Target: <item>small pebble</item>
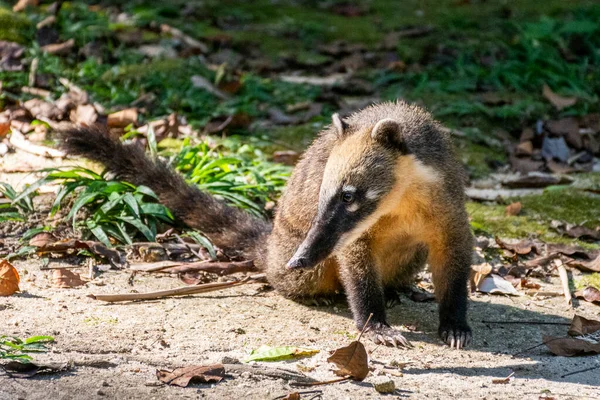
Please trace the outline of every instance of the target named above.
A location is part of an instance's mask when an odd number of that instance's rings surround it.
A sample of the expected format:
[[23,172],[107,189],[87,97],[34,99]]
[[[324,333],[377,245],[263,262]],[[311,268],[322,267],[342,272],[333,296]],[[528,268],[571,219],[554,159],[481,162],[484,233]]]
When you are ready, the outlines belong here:
[[237,358],[228,356],[224,356],[221,361],[222,364],[240,364],[240,362]]
[[372,383],[376,391],[380,393],[393,393],[395,390],[395,383],[393,380],[386,376],[376,376],[372,381]]

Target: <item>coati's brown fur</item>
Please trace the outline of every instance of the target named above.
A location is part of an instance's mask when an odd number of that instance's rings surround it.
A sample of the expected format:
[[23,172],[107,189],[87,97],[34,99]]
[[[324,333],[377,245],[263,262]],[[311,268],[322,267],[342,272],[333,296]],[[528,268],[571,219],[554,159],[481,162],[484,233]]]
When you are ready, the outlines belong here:
[[441,339],[453,346],[461,347],[470,341],[471,331],[466,321],[467,283],[472,251],[472,237],[464,204],[464,172],[453,151],[450,138],[426,112],[418,107],[399,102],[375,105],[354,114],[344,120],[334,115],[333,124],[322,132],[305,153],[295,169],[279,202],[273,225],[234,208],[185,183],[183,179],[159,161],[148,160],[141,148],[122,144],[101,128],[77,128],[62,133],[63,146],[67,152],[101,162],[120,179],[150,187],[175,216],[189,226],[201,230],[218,246],[229,252],[255,259],[257,266],[266,272],[269,283],[286,297],[298,301],[345,292],[358,328],[362,328],[371,313],[368,332],[376,342],[399,346],[408,344],[401,334],[386,323],[384,293],[405,283],[428,262],[431,268],[439,310]]

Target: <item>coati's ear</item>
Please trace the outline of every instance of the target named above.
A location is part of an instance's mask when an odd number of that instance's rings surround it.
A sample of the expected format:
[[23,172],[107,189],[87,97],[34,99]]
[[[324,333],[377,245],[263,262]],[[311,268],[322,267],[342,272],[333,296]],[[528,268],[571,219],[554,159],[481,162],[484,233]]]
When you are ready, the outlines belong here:
[[348,127],[348,124],[341,119],[338,113],[333,113],[332,118],[333,126],[335,127],[336,133],[339,137],[343,136],[345,132]]
[[402,152],[406,152],[406,146],[402,134],[403,127],[395,120],[388,118],[379,121],[374,127],[371,133],[371,137],[375,140],[383,144],[390,145],[400,149]]

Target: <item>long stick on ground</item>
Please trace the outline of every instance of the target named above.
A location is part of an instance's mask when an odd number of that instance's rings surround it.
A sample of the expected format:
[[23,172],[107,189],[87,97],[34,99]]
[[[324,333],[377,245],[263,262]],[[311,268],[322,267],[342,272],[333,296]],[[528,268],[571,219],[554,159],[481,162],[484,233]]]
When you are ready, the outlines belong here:
[[257,270],[252,260],[246,261],[215,262],[207,261],[203,261],[199,262],[187,263],[168,261],[163,261],[155,263],[145,263],[131,264],[129,268],[136,271],[149,272],[176,273],[182,273],[196,271],[203,271],[223,275],[227,275],[240,272],[256,272]]
[[171,289],[153,292],[141,293],[113,294],[107,294],[89,295],[92,299],[108,302],[135,301],[136,300],[151,300],[175,296],[179,296],[202,293],[221,290],[229,287],[238,286],[250,283],[260,283],[265,282],[265,278],[264,274],[256,274],[258,275],[251,276],[239,281],[223,282],[218,282],[192,286],[187,286]]

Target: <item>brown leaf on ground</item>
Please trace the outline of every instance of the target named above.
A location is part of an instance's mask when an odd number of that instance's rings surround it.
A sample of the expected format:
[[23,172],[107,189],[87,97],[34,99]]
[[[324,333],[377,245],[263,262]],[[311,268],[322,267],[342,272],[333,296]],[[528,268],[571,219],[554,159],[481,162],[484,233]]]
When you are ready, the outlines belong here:
[[218,383],[224,378],[225,372],[224,366],[221,364],[212,364],[214,365],[202,366],[193,366],[178,368],[172,371],[162,370],[156,370],[157,379],[166,384],[175,386],[186,387],[191,383]]
[[570,237],[579,239],[583,240],[594,241],[600,240],[600,231],[596,230],[583,226],[576,226],[566,229],[565,234]]
[[138,110],[135,108],[129,108],[107,115],[107,123],[109,127],[114,127],[123,128],[138,121]]
[[13,11],[15,12],[19,12],[24,10],[29,6],[36,6],[39,4],[39,0],[19,0],[13,7]]
[[11,378],[23,379],[30,378],[39,374],[49,374],[67,371],[72,368],[71,363],[56,363],[38,364],[30,362],[25,363],[17,361],[11,361],[1,366]]
[[556,337],[544,336],[543,341],[553,354],[568,357],[573,356],[592,354],[600,354],[600,327],[600,321],[588,319],[579,315],[575,315],[570,326],[568,333],[571,337],[560,338]]
[[600,254],[595,259],[590,261],[576,260],[572,260],[567,263],[568,266],[576,268],[584,272],[600,272]]
[[600,342],[593,342],[581,339],[570,337],[560,338],[548,336],[543,336],[543,341],[550,350],[555,355],[568,357],[575,356],[593,354],[600,354]]
[[588,259],[592,259],[596,257],[596,252],[591,252],[582,247],[577,245],[557,244],[547,244],[546,248],[548,254],[557,253],[572,257],[579,258]]
[[299,400],[301,399],[300,394],[299,392],[291,392],[281,399],[282,400]]
[[44,117],[51,120],[58,120],[62,119],[63,111],[51,103],[40,99],[32,99],[23,103],[23,107],[30,112],[33,117],[37,119]]
[[515,154],[518,156],[531,156],[533,152],[533,143],[530,141],[527,141],[520,143],[516,146],[515,150]]
[[67,269],[62,268],[58,269],[54,269],[52,279],[54,287],[65,288],[72,288],[81,286],[86,284],[87,282],[81,279],[80,275]]
[[56,242],[58,239],[52,234],[48,232],[42,232],[35,235],[30,239],[29,244],[31,246],[39,247],[43,247]]
[[84,105],[78,105],[75,109],[71,110],[70,114],[70,118],[72,122],[83,125],[87,126],[91,126],[96,122],[98,118],[98,114],[94,106],[90,104]]
[[495,239],[496,243],[503,249],[509,250],[517,254],[522,255],[526,255],[532,252],[535,253],[539,253],[538,249],[535,243],[529,240],[521,240],[516,243],[512,244],[504,241],[496,236]]
[[0,296],[9,296],[20,290],[18,284],[19,286],[20,279],[19,275],[17,271],[8,260],[2,259],[4,260],[0,260]]
[[573,318],[571,325],[568,332],[569,336],[578,336],[592,334],[600,330],[600,321],[588,319],[576,314]]
[[65,42],[50,44],[42,47],[41,49],[45,52],[55,55],[65,55],[70,53],[73,48],[75,44],[74,39],[70,39]]
[[364,345],[358,341],[354,341],[349,345],[338,349],[326,360],[336,365],[339,369],[334,371],[335,374],[339,376],[351,376],[353,380],[363,381],[369,373],[368,362],[368,356]]
[[559,136],[564,136],[569,146],[578,149],[582,149],[582,138],[579,131],[579,121],[575,118],[572,117],[568,118],[564,118],[559,120],[549,121],[545,124],[547,130],[552,134]]
[[548,85],[544,84],[542,92],[543,96],[558,110],[562,110],[564,108],[572,106],[577,102],[577,97],[567,97],[561,96],[553,92]]
[[595,303],[600,303],[600,290],[592,286],[589,286],[584,289],[576,292],[574,293],[575,297],[582,299],[583,299],[588,302]]
[[515,202],[508,205],[505,209],[505,214],[508,216],[515,216],[519,215],[522,209],[522,205],[521,202]]
[[68,252],[72,250],[85,249],[90,251],[96,255],[103,257],[109,261],[112,264],[116,266],[120,265],[120,255],[118,251],[108,248],[99,242],[89,241],[84,241],[73,239],[67,240],[57,241],[50,243],[43,243],[43,245],[38,247],[37,251],[41,254],[46,253],[61,253]]
[[0,138],[4,137],[4,136],[10,132],[11,124],[10,120],[6,122],[1,122],[0,125]]

